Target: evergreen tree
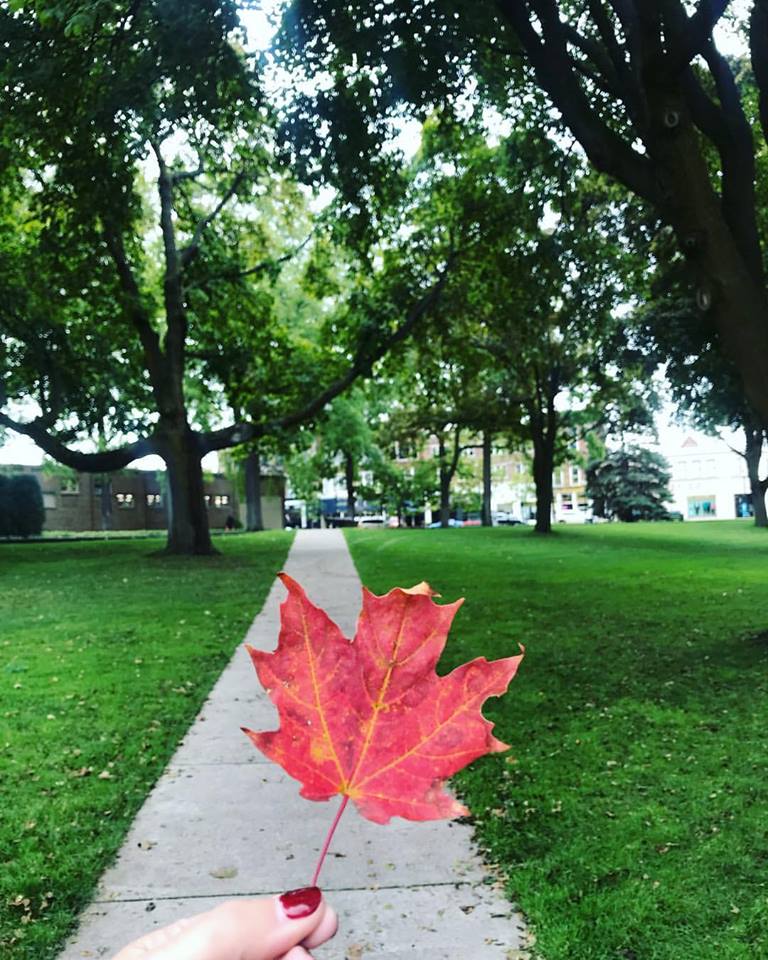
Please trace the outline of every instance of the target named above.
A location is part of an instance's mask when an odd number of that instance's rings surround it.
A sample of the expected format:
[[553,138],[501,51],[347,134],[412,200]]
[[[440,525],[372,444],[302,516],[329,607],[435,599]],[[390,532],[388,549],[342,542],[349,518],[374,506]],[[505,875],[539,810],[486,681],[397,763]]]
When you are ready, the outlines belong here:
[[629,445],[606,456],[603,460],[590,464],[587,471],[587,496],[593,500],[593,510],[596,515],[627,522],[664,519],[669,515],[664,504],[672,499],[668,486],[670,479],[669,465],[661,455],[645,448],[634,445]]

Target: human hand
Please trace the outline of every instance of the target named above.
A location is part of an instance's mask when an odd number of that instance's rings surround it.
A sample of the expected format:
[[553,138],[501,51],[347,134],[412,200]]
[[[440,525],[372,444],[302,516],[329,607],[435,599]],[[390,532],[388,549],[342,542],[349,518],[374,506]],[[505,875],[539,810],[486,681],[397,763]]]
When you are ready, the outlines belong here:
[[323,943],[335,934],[337,927],[337,915],[326,903],[318,887],[310,887],[269,898],[229,901],[207,912],[181,920],[145,936],[127,946],[116,955],[112,960],[312,960],[309,950]]

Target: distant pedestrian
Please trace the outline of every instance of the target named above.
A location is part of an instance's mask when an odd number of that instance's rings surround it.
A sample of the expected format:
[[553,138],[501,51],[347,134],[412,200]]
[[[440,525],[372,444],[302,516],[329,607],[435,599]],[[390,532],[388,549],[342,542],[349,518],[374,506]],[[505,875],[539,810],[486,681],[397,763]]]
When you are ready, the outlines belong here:
[[236,522],[234,517],[231,514],[227,516],[225,523],[225,529],[228,531],[233,531],[236,526]]

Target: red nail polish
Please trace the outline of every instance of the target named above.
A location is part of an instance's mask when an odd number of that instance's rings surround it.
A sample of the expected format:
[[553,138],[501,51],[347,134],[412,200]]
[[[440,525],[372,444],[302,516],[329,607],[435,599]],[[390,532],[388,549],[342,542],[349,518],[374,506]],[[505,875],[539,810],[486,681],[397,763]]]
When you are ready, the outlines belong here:
[[279,898],[283,910],[289,919],[299,919],[313,914],[319,907],[322,897],[320,888],[313,886],[285,892]]

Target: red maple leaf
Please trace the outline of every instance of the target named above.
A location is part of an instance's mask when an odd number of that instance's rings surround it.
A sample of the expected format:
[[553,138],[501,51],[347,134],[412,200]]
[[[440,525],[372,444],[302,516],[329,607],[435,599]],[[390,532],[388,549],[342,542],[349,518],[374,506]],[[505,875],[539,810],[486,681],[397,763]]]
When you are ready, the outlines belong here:
[[268,733],[244,730],[256,746],[302,784],[301,795],[311,800],[326,800],[339,793],[344,799],[334,826],[350,798],[364,817],[383,824],[395,815],[416,821],[463,815],[468,811],[444,790],[444,781],[479,756],[508,749],[491,733],[493,726],[480,712],[486,698],[504,694],[522,659],[522,655],[490,662],[480,657],[441,677],[434,672],[454,616],[463,601],[437,605],[432,589],[424,582],[408,590],[397,588],[381,597],[363,589],[363,605],[354,640],[350,641],[320,608],[310,602],[301,586],[285,574],[279,574],[289,593],[281,608],[281,627],[277,649],[271,653],[248,648],[259,678],[280,714],[280,729]]

